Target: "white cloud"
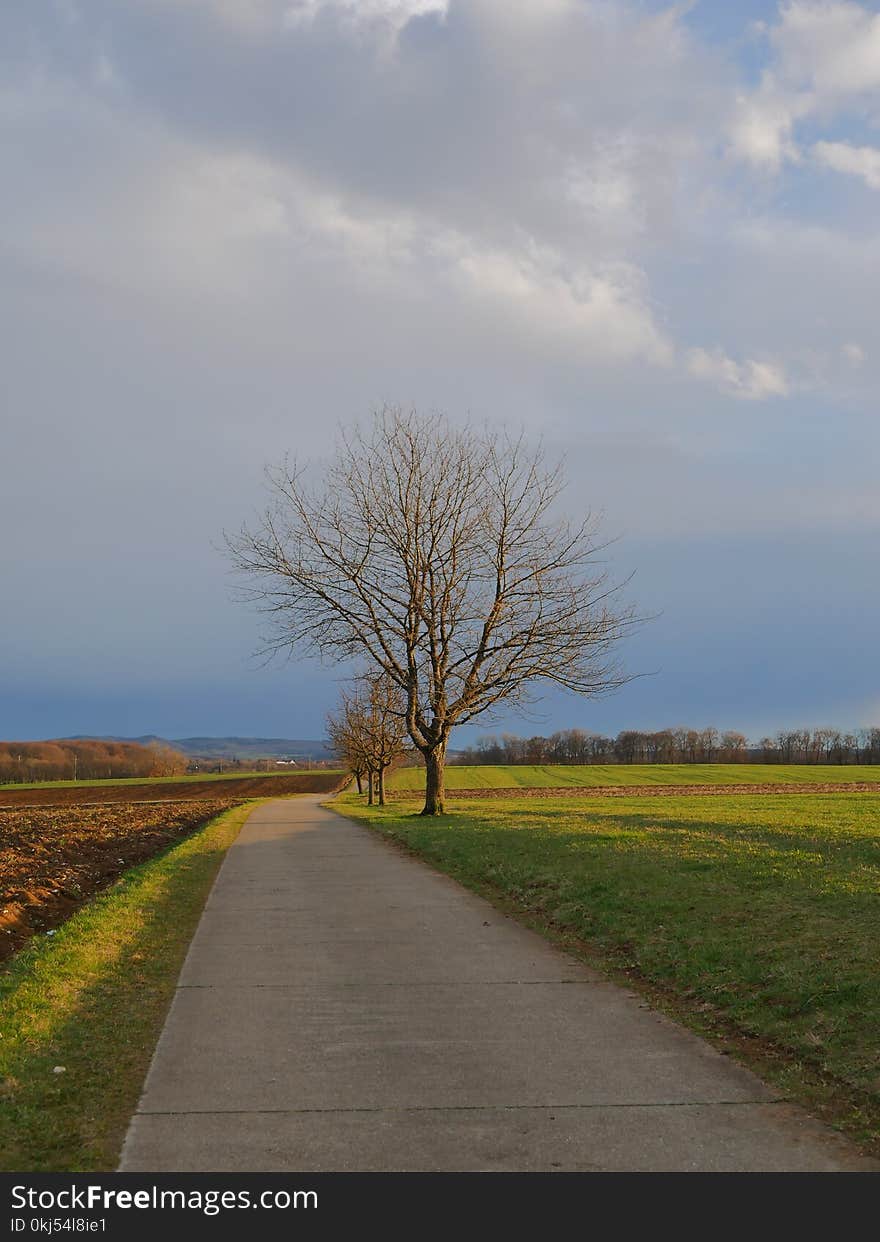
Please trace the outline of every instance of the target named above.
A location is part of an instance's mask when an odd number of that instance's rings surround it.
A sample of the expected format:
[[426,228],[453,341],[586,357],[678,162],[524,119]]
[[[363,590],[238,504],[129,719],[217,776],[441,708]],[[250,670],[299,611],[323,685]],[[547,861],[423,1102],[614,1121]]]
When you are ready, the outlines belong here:
[[313,21],[324,13],[333,13],[354,24],[381,21],[398,31],[414,17],[430,14],[442,14],[446,12],[448,0],[285,0],[283,20],[285,25],[291,28]]
[[361,26],[380,25],[396,34],[411,18],[431,13],[444,14],[449,0],[148,0],[148,2],[173,8],[185,5],[196,11],[201,10],[209,19],[226,25],[240,36],[276,38],[280,32],[296,29],[314,22],[326,15],[354,29]]
[[[433,13],[444,14],[448,7],[448,0],[303,0],[307,8],[339,8],[359,14],[364,20],[376,17],[385,18],[396,23],[404,23],[414,17]],[[297,0],[293,0],[292,8],[297,7]]]
[[[755,90],[740,96],[729,127],[732,152],[751,164],[776,171],[786,162],[801,158],[796,133],[797,123],[809,118],[823,120],[855,110],[877,111],[876,91],[880,88],[880,16],[858,3],[821,0],[790,0],[780,6],[777,25],[763,25],[761,31],[768,40],[772,58]],[[829,160],[829,167],[840,167]]]
[[648,301],[645,276],[637,268],[621,263],[596,270],[569,271],[562,255],[528,246],[517,252],[490,251],[476,247],[467,239],[455,234],[439,237],[432,248],[452,276],[463,286],[468,295],[486,303],[498,318],[519,326],[532,341],[548,343],[603,364],[640,359],[656,365],[670,365],[673,355],[672,346],[655,321]]
[[867,146],[856,146],[842,142],[823,142],[815,143],[812,149],[813,156],[821,163],[839,172],[859,177],[872,189],[880,190],[880,149]]
[[[41,47],[33,97],[18,89],[4,139],[20,127],[24,141],[7,143],[7,246],[34,262],[170,300],[184,293],[219,311],[247,299],[252,334],[309,313],[307,290],[345,306],[338,322],[353,323],[361,300],[407,320],[406,330],[464,338],[475,355],[507,349],[536,368],[565,366],[585,384],[615,371],[622,385],[662,381],[634,378],[641,365],[665,370],[664,384],[707,382],[743,400],[868,387],[870,366],[858,372],[841,341],[865,341],[867,359],[879,356],[871,331],[860,324],[861,288],[877,265],[869,241],[836,237],[854,253],[847,263],[848,301],[829,295],[832,224],[809,235],[771,206],[767,218],[772,245],[742,244],[743,230],[763,228],[751,183],[731,176],[718,141],[733,111],[736,150],[750,162],[774,170],[799,157],[796,127],[816,106],[817,80],[830,92],[836,75],[816,68],[823,43],[806,21],[836,15],[839,42],[870,35],[860,5],[788,4],[764,33],[775,58],[758,90],[745,93],[729,62],[695,40],[681,4],[653,14],[640,5],[577,0],[241,0],[141,0],[133,27],[120,9],[110,39],[84,6],[67,45]],[[175,40],[181,70],[174,84],[141,48],[158,46],[157,31]],[[816,288],[795,296],[785,255],[802,245],[804,273]],[[842,158],[839,143],[816,144],[804,169]],[[414,22],[388,56],[389,33],[430,12],[444,20]],[[95,80],[94,65],[112,66],[112,91]],[[699,339],[720,342],[717,349],[686,349]],[[141,40],[144,21],[154,22],[154,42]]]
[[844,356],[852,365],[857,366],[861,365],[865,360],[866,356],[865,351],[858,343],[852,342],[842,345],[842,352]]
[[785,160],[794,161],[798,160],[798,150],[793,138],[795,121],[809,110],[808,101],[791,97],[768,80],[756,94],[739,96],[730,131],[731,145],[735,154],[756,166],[777,172]]
[[[78,190],[67,184],[64,167],[39,158],[41,186],[22,200],[18,213],[7,207],[17,250],[29,259],[113,287],[166,299],[197,298],[216,309],[262,300],[278,314],[295,305],[310,283],[363,290],[379,301],[390,296],[417,305],[431,299],[455,318],[469,313],[496,335],[501,331],[511,348],[607,366],[636,361],[665,366],[672,362],[673,348],[654,318],[646,275],[638,265],[620,258],[593,262],[576,250],[519,234],[519,245],[505,245],[480,230],[449,227],[432,213],[352,193],[311,177],[291,161],[244,151],[214,151],[170,135],[160,127],[143,127],[136,144],[103,105],[64,92],[48,95],[38,89],[30,101],[35,142],[14,179],[33,177],[33,154],[53,139],[56,110],[66,113],[68,151],[79,167]],[[55,202],[65,196],[64,228],[54,226]],[[103,130],[99,149],[85,136]]]
[[780,7],[780,23],[771,31],[771,40],[777,54],[783,79],[793,86],[812,92],[818,100],[847,99],[880,87],[880,16],[864,5],[845,0],[838,2],[823,0],[791,0]]
[[777,361],[749,359],[739,363],[730,358],[720,349],[710,351],[702,348],[688,350],[686,361],[688,371],[696,378],[712,382],[725,394],[746,400],[761,400],[771,397],[787,396],[790,391],[790,384],[783,365]]
[[[48,150],[62,112],[80,129],[106,129],[100,153],[85,138],[76,188],[47,156],[38,163],[48,192],[23,196],[16,245],[59,266],[114,283],[229,298],[240,288],[257,297],[261,283],[295,301],[298,273],[322,261],[327,279],[428,300],[440,288],[440,304],[479,317],[489,338],[501,326],[510,345],[536,355],[608,364],[638,361],[668,367],[675,351],[657,312],[640,249],[649,233],[652,247],[691,205],[680,184],[684,160],[701,161],[712,145],[710,81],[675,14],[646,18],[634,8],[529,0],[312,0],[299,4],[274,0],[189,0],[192,43],[180,42],[181,76],[200,100],[198,124],[161,74],[154,84],[138,60],[138,47],[119,37],[110,46],[118,94],[104,99],[82,82],[32,100],[30,120]],[[430,12],[445,14],[445,23],[428,23],[392,57],[371,55],[370,39],[384,52],[386,29]],[[211,38],[219,39],[216,60],[244,68],[217,81]],[[52,227],[53,199],[64,194],[68,210],[64,226]],[[171,25],[179,9],[164,0],[152,9]],[[108,54],[99,36],[89,44],[90,57]],[[695,130],[693,99],[708,97]],[[294,58],[279,76],[279,47]],[[342,81],[332,77],[340,58],[346,67]],[[272,107],[258,107],[265,90]]]

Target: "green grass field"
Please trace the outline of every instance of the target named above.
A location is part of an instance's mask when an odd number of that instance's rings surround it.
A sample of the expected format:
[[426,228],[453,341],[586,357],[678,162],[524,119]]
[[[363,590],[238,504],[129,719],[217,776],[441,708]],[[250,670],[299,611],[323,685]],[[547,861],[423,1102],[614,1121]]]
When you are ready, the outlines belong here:
[[127,872],[114,886],[95,898],[52,935],[41,935],[0,970],[0,1171],[77,1171],[113,1170],[188,946],[221,860],[255,802],[229,811],[156,858]]
[[616,800],[504,799],[473,802],[437,820],[419,818],[416,799],[370,810],[352,793],[339,798],[338,809],[359,818],[617,976],[644,988],[652,1000],[733,1051],[814,1111],[841,1125],[876,1152],[880,1145],[880,794],[845,793],[824,795],[652,796]]
[[[446,790],[493,788],[538,788],[636,785],[753,784],[783,783],[787,784],[844,783],[868,781],[880,782],[880,766],[724,764],[698,764],[652,765],[525,765],[447,766],[446,771]],[[415,767],[398,769],[389,779],[389,789],[404,791],[424,789],[424,769]]]

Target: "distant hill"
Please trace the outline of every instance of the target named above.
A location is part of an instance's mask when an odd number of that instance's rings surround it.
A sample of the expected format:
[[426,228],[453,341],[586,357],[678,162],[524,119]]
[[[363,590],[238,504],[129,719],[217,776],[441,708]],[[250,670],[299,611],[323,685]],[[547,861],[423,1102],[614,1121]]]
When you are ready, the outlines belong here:
[[[305,758],[316,760],[330,759],[333,754],[326,741],[313,739],[266,738],[240,737],[194,737],[169,739],[153,735],[143,735],[136,737],[104,736],[97,740],[137,742],[142,745],[155,745],[170,746],[193,758],[220,759]],[[65,740],[72,741],[93,735],[79,735]]]
[[313,739],[262,738],[241,737],[192,737],[172,740],[170,744],[188,755],[215,758],[309,758],[316,760],[332,758],[333,753],[326,741]]

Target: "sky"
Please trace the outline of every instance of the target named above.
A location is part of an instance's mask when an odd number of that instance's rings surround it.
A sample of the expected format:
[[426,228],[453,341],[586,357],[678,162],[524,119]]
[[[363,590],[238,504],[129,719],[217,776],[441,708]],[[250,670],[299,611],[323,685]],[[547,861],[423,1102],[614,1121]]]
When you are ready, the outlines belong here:
[[0,9],[0,326],[3,468],[0,486],[0,737],[38,738],[77,733],[321,737],[340,671],[299,660],[263,664],[260,619],[237,599],[221,536],[253,516],[266,501],[264,468],[290,452],[315,463],[331,455],[338,428],[388,402],[523,429],[566,460],[569,512],[600,512],[613,569],[641,610],[654,616],[620,652],[635,680],[601,702],[549,693],[526,719],[508,716],[458,734],[461,744],[500,727],[527,734],[577,726],[601,732],[691,724],[763,733],[801,724],[852,728],[880,722],[880,416],[880,7],[851,0],[652,2],[590,0],[125,0],[34,0]]

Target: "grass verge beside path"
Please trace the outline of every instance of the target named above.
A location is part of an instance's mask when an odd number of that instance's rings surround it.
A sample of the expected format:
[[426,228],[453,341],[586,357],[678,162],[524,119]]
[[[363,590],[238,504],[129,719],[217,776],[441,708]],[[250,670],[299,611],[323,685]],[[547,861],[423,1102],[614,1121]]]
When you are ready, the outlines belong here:
[[599,801],[509,799],[462,804],[463,810],[433,820],[419,818],[417,801],[367,809],[353,793],[339,797],[334,809],[363,821],[611,975],[643,990],[651,1001],[748,1064],[796,1100],[849,1133],[867,1149],[880,1154],[880,820],[880,797],[870,793],[806,794],[791,796],[665,796]]
[[222,858],[255,804],[251,802],[227,812],[164,853],[133,869],[50,936],[40,936],[0,971],[0,1166],[5,1171],[86,1171],[114,1169],[184,957]]

